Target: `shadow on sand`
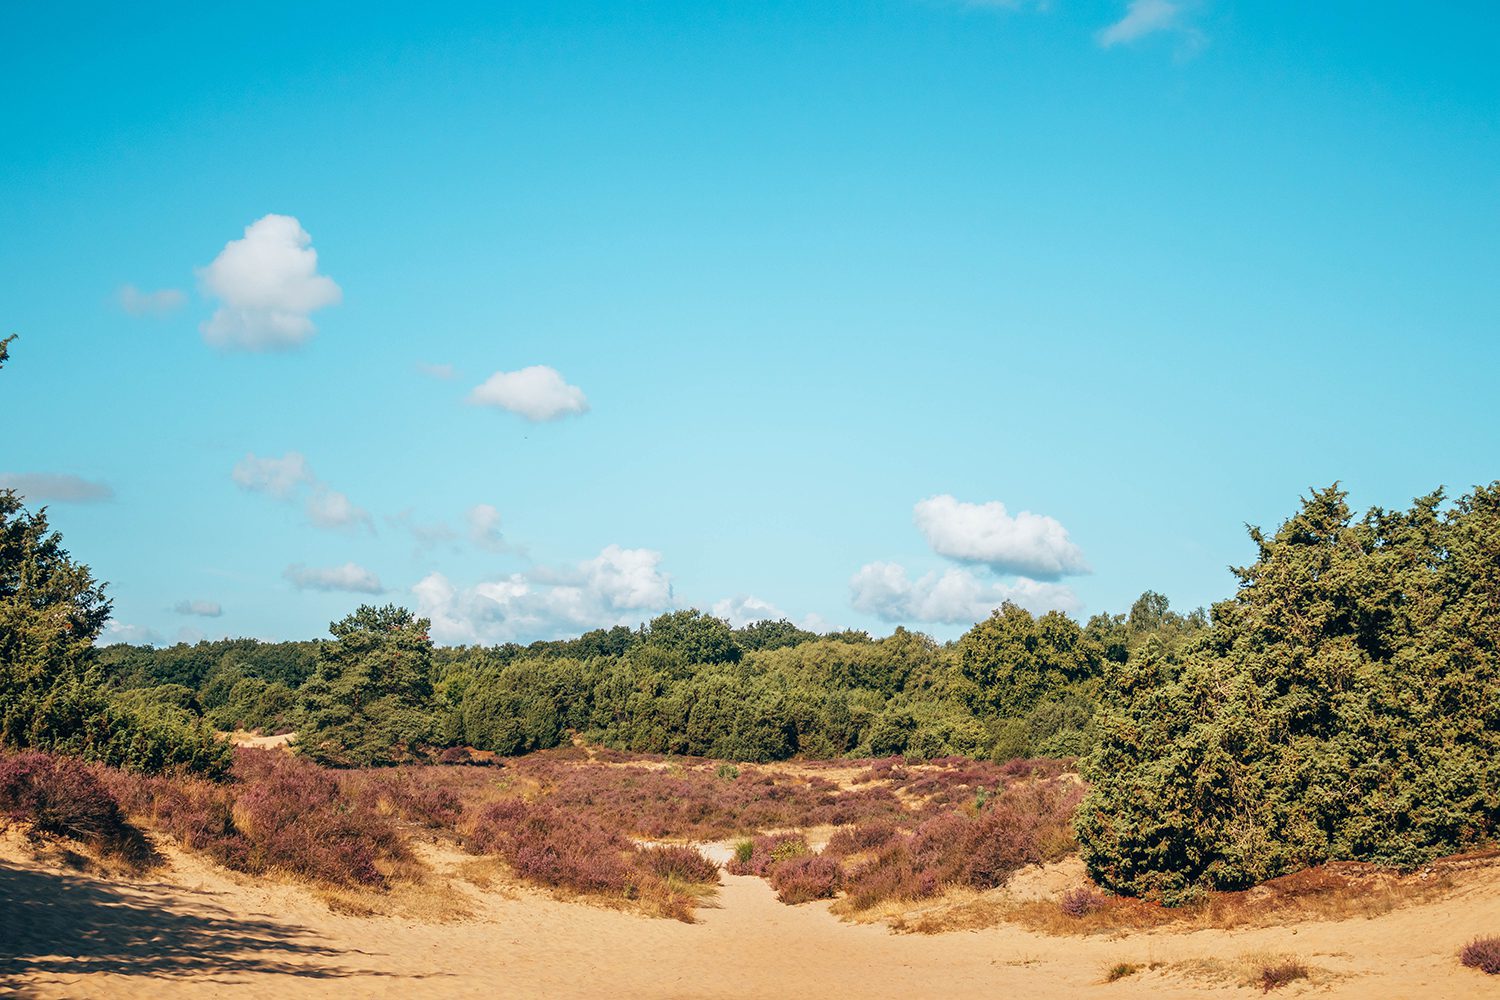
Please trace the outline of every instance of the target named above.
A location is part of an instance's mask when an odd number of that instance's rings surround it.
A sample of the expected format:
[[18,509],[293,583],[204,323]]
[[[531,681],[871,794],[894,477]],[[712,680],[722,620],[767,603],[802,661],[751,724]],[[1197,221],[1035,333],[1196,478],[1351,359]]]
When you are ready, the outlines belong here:
[[251,973],[268,973],[328,979],[379,973],[332,965],[329,960],[348,952],[321,945],[308,930],[273,920],[238,916],[214,904],[212,893],[193,893],[184,901],[185,890],[105,883],[86,877],[0,865],[0,995],[28,995],[28,982],[66,983],[73,977],[96,973],[149,977],[187,977],[206,980]]

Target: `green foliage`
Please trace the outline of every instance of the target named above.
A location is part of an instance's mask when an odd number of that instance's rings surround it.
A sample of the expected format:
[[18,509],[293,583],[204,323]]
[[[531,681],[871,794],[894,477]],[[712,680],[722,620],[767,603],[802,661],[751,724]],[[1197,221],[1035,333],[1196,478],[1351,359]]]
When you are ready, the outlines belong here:
[[297,747],[320,763],[338,766],[387,765],[418,759],[419,748],[432,742],[438,729],[432,702],[430,621],[415,618],[408,610],[389,605],[380,609],[366,604],[348,617],[329,626],[336,641],[322,647],[314,676],[301,689]]
[[814,633],[797,627],[785,619],[778,620],[764,620],[752,623],[733,631],[733,640],[738,647],[746,652],[784,648],[815,640],[819,637]]
[[736,662],[742,657],[742,649],[736,644],[734,633],[727,622],[691,608],[664,614],[652,620],[644,629],[642,640],[645,645],[673,656],[680,664],[707,664]]
[[115,701],[103,684],[93,660],[93,642],[109,616],[111,605],[85,565],[73,561],[62,547],[60,535],[49,530],[44,509],[28,514],[13,491],[0,490],[0,743],[82,756],[111,764],[149,771],[185,769],[218,775],[227,769],[231,750],[191,716],[192,690],[178,687],[132,701]]
[[977,712],[1013,718],[1026,715],[1042,700],[1095,678],[1101,669],[1106,656],[1100,643],[1064,614],[1055,611],[1034,619],[1028,611],[1008,602],[984,621],[977,624],[958,641],[959,668],[968,685],[968,699]]
[[1330,859],[1355,859],[1409,866],[1490,838],[1500,818],[1500,484],[1493,483],[1443,510],[1441,493],[1418,499],[1409,511],[1373,510],[1356,522],[1337,486],[1315,492],[1273,536],[1251,529],[1259,551],[1255,564],[1238,571],[1237,596],[1214,607],[1211,630],[1175,648],[1157,632],[1127,663],[1112,665],[1105,679],[1106,702],[1086,772],[1093,786],[1077,820],[1086,860],[1096,879],[1116,890],[1179,902],[1206,888],[1234,889]]

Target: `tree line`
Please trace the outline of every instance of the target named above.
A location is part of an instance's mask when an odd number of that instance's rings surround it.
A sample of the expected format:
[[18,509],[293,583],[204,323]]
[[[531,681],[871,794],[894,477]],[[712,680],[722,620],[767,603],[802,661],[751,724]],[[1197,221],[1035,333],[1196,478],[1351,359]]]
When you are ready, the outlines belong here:
[[693,610],[671,612],[633,629],[619,627],[526,646],[435,648],[426,622],[402,608],[365,606],[330,627],[330,639],[277,643],[238,639],[163,648],[95,645],[111,605],[88,568],[68,555],[42,509],[29,512],[14,491],[0,489],[0,744],[53,750],[141,770],[226,774],[231,754],[217,729],[295,730],[297,750],[330,766],[374,766],[432,759],[444,749],[470,747],[513,756],[580,738],[630,750],[762,761],[799,756],[1077,756],[1090,789],[1075,818],[1084,858],[1096,881],[1116,891],[1176,903],[1209,889],[1236,889],[1326,860],[1355,859],[1405,866],[1493,841],[1500,814],[1500,493],[1499,481],[1448,502],[1439,490],[1403,510],[1373,509],[1357,518],[1337,485],[1313,492],[1274,533],[1251,529],[1258,557],[1236,573],[1237,590],[1206,613],[1174,613],[1163,596],[1147,591],[1126,614],[1095,616],[1082,625],[1058,611],[1038,616],[1006,604],[951,644],[900,628],[881,639],[850,631],[818,635],[777,620],[739,627]]

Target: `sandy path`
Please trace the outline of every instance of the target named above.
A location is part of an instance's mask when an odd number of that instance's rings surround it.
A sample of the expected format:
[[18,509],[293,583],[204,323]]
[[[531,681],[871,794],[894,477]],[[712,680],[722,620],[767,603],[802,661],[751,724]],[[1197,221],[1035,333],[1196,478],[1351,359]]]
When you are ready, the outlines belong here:
[[1106,985],[1102,974],[1112,963],[1228,959],[1256,951],[1290,952],[1339,977],[1318,985],[1296,984],[1277,994],[1337,997],[1500,997],[1500,980],[1462,969],[1453,958],[1458,947],[1477,933],[1500,933],[1500,887],[1492,873],[1443,900],[1366,919],[1257,930],[1135,934],[1124,938],[1051,938],[1012,927],[932,936],[893,935],[881,927],[842,924],[822,904],[783,907],[759,879],[725,876],[717,908],[701,910],[698,925],[653,920],[530,894],[472,893],[478,917],[447,925],[338,915],[303,889],[236,880],[189,857],[174,855],[174,869],[148,881],[104,880],[12,861],[0,862],[0,989],[31,997],[169,998],[442,997],[760,998],[765,997],[1162,997],[1260,995],[1246,988],[1194,979],[1182,968],[1161,968]]

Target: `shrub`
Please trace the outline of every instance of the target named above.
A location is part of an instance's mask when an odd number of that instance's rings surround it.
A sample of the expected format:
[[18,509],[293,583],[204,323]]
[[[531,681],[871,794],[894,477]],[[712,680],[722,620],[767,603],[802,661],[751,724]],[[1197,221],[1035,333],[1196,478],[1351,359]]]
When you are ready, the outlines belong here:
[[1288,959],[1263,966],[1260,970],[1258,980],[1263,992],[1267,992],[1289,984],[1294,981],[1308,978],[1310,972],[1305,965],[1295,959]]
[[0,813],[12,820],[30,823],[36,831],[69,837],[90,843],[103,843],[121,838],[126,831],[125,822],[115,798],[84,764],[74,759],[37,752],[0,755]]
[[710,884],[718,881],[720,867],[693,848],[679,845],[641,847],[638,857],[641,864],[648,870],[660,877],[696,884]]
[[124,806],[134,815],[145,816],[189,849],[202,851],[228,867],[254,874],[279,871],[326,884],[383,887],[390,871],[411,859],[405,843],[389,817],[380,814],[366,797],[345,795],[333,773],[308,761],[278,752],[239,750],[231,782],[218,784],[196,779],[149,777],[113,772],[109,775]]
[[842,880],[842,871],[837,861],[823,854],[806,854],[793,857],[776,864],[770,868],[769,881],[781,902],[788,904],[796,904],[813,900],[830,898],[835,895]]
[[1113,966],[1106,972],[1105,982],[1114,982],[1134,974],[1140,970],[1140,966],[1132,963],[1127,963],[1121,962]]
[[1500,937],[1476,938],[1464,947],[1460,954],[1460,961],[1464,966],[1477,969],[1489,975],[1500,975]]
[[894,825],[884,823],[872,823],[845,827],[835,832],[830,839],[824,852],[833,857],[840,858],[867,851],[876,850],[883,847],[900,834]]
[[1093,787],[1076,820],[1085,863],[1095,881],[1118,892],[1177,903],[1208,889],[1234,890],[1335,859],[1410,867],[1493,838],[1500,815],[1494,791],[1500,779],[1500,482],[1447,503],[1439,491],[1418,499],[1408,511],[1374,509],[1357,519],[1337,485],[1315,492],[1274,532],[1250,529],[1259,558],[1238,570],[1238,593],[1213,607],[1211,631],[1180,651],[1157,650],[1106,666],[1095,742],[1084,767]]
[[1063,894],[1059,902],[1059,907],[1065,915],[1077,919],[1084,917],[1101,909],[1106,904],[1106,897],[1089,887],[1078,887]]
[[518,877],[546,886],[598,893],[633,894],[639,887],[640,879],[623,858],[629,844],[619,835],[545,803],[527,803],[515,798],[486,805],[467,820],[468,834],[465,843],[470,852],[499,854],[512,868]]
[[751,840],[748,855],[742,859],[741,849],[737,845],[735,858],[727,869],[733,874],[765,877],[776,864],[808,853],[808,846],[805,837],[799,833],[782,833],[755,837]]
[[[1004,885],[1016,871],[1027,865],[1055,860],[1072,849],[1070,818],[1081,792],[1071,781],[1038,782],[1002,789],[974,816],[945,811],[922,822],[910,834],[895,834],[884,841],[873,859],[849,872],[843,881],[853,909],[865,909],[886,899],[915,900],[931,897],[950,884],[984,890]],[[838,850],[845,850],[845,841],[839,837]]]

